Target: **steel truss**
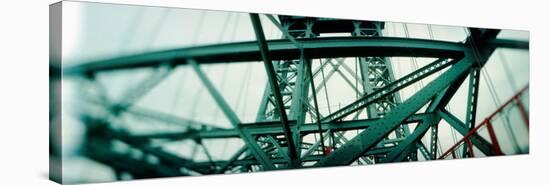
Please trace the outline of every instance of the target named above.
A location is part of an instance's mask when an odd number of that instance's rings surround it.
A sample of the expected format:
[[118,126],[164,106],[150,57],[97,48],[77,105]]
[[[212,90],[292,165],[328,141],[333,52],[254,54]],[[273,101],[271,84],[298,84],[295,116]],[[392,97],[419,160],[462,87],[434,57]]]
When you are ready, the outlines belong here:
[[[243,172],[250,171],[360,164],[368,164],[418,160],[418,152],[427,160],[434,160],[437,156],[437,126],[443,120],[461,135],[468,135],[472,144],[487,156],[496,155],[490,142],[475,133],[468,133],[474,128],[479,87],[479,72],[496,47],[528,49],[528,44],[518,41],[496,39],[499,30],[485,29],[470,29],[471,34],[465,42],[452,42],[405,38],[383,37],[384,22],[342,20],[319,18],[279,16],[279,21],[272,16],[266,16],[283,32],[283,39],[266,41],[258,15],[252,13],[251,18],[258,41],[221,44],[162,51],[93,62],[67,68],[63,72],[86,82],[82,86],[97,93],[86,92],[92,104],[96,105],[102,114],[82,114],[82,120],[87,124],[86,156],[110,166],[117,172],[127,172],[138,178]],[[203,123],[136,107],[134,103],[162,81],[177,65],[190,65],[231,124],[233,128],[227,129],[219,128]],[[269,80],[254,123],[243,123],[212,84],[199,66],[206,64],[244,62],[263,61]],[[202,146],[208,156],[208,152],[202,144],[203,139],[241,138],[245,144],[230,159],[222,161],[194,161],[163,150],[158,146],[164,143],[190,140]],[[140,85],[129,90],[124,101],[111,103],[101,94],[105,91],[95,80],[96,73],[132,68],[156,68],[157,72]],[[357,100],[326,115],[320,115],[318,100],[325,83],[335,74],[342,76],[358,95]],[[185,129],[176,132],[133,135],[111,127],[121,114],[131,114],[168,123],[179,124]],[[401,78],[395,78],[389,57],[432,57],[434,61]],[[444,108],[469,75],[469,95],[467,119],[463,122]],[[399,95],[400,91],[438,72],[442,73],[404,101]],[[351,81],[343,73],[354,73],[343,58],[354,58],[358,60],[359,70]],[[122,153],[111,149],[118,142],[144,155],[136,156],[131,152]],[[314,135],[321,138],[314,143],[304,142],[303,137]],[[351,37],[323,37],[330,33],[348,33]],[[421,139],[430,130],[430,143],[424,143]],[[359,133],[350,139],[345,135],[346,131],[355,131]],[[321,61],[317,69],[313,69],[312,62],[315,58]],[[313,80],[321,74],[323,81]],[[413,130],[408,130],[411,124],[416,125]],[[354,85],[353,80],[361,84]]]

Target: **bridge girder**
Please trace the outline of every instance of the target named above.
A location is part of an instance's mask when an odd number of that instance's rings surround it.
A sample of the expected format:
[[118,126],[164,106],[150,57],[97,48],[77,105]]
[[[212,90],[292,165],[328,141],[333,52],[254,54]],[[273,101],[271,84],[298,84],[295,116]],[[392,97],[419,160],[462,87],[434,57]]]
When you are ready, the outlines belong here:
[[[323,38],[311,38],[297,39],[303,46],[304,54],[306,58],[311,59],[326,58],[349,57],[366,57],[370,56],[391,57],[419,57],[442,58],[454,58],[461,59],[464,55],[464,50],[468,47],[462,43],[406,38],[380,37],[327,37]],[[162,51],[123,57],[113,59],[90,62],[81,65],[66,67],[63,73],[81,75],[87,73],[91,73],[111,70],[136,68],[143,67],[154,67],[168,64],[173,65],[184,65],[188,64],[188,60],[192,59],[199,64],[208,64],[238,62],[245,62],[262,61],[260,51],[255,41],[243,42],[212,45]],[[285,39],[279,40],[270,40],[266,41],[269,51],[272,60],[283,60],[300,59],[301,53],[292,42]]]

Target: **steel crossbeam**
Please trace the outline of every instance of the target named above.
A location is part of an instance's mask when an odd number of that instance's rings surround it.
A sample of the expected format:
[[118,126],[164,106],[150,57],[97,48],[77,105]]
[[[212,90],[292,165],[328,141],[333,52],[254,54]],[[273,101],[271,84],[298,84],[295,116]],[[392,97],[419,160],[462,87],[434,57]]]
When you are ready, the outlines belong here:
[[421,68],[414,72],[401,78],[374,92],[369,94],[358,100],[344,107],[330,115],[329,115],[322,119],[323,122],[330,122],[338,120],[362,108],[367,106],[371,103],[398,91],[418,81],[423,78],[443,69],[451,65],[455,62],[454,60],[444,59],[439,59],[430,64]]
[[213,84],[211,83],[206,75],[199,67],[198,64],[191,59],[190,63],[194,70],[197,74],[202,82],[206,87],[208,91],[215,100],[218,105],[229,120],[233,127],[238,131],[239,135],[247,145],[250,150],[256,158],[262,165],[266,170],[272,170],[277,168],[273,164],[270,159],[261,149],[258,145],[253,137],[249,133],[242,130],[239,126],[241,122],[235,113],[231,109],[227,104],[224,99],[215,88]]
[[[463,50],[467,47],[462,43],[406,38],[378,37],[326,37],[322,38],[301,38],[296,40],[303,44],[303,50],[309,59],[321,58],[354,57],[369,56],[407,56],[441,58],[460,58],[464,55]],[[211,64],[216,63],[239,62],[261,61],[262,60],[259,48],[256,41],[244,42],[212,45],[162,51],[128,56],[112,59],[90,62],[80,65],[67,67],[64,71],[65,74],[84,74],[102,71],[143,67],[153,67],[167,64],[176,65],[188,64],[188,60],[192,58],[199,64]],[[273,40],[266,41],[267,45],[270,50],[270,56],[272,60],[283,60],[300,59],[300,52],[293,43],[285,39]]]
[[431,100],[439,92],[448,87],[450,82],[457,80],[461,76],[468,71],[473,64],[471,58],[466,57],[454,65],[448,70],[420,90],[414,95],[392,110],[374,126],[367,128],[339,149],[331,153],[328,157],[316,164],[316,166],[330,166],[345,165],[350,163],[356,159],[373,146],[401,123],[401,121],[411,115]]
[[[207,139],[234,138],[240,137],[238,130],[234,129],[218,129],[196,130],[181,132],[146,134],[133,135],[131,137],[137,140],[157,139],[174,140],[192,139],[196,138]],[[303,125],[301,129],[301,134],[305,135],[315,133],[324,132],[328,130],[337,131],[342,131],[363,129],[367,128],[380,120],[382,118],[375,118],[371,119],[353,120],[330,123],[321,123],[321,131],[316,123],[308,123]],[[269,122],[261,122],[240,124],[239,127],[246,131],[251,135],[255,136],[272,135],[283,135],[284,133],[279,121],[271,121]],[[428,115],[421,113],[419,114],[415,114],[403,121],[403,124],[417,122],[423,119]],[[290,125],[294,124],[295,122],[291,120]]]

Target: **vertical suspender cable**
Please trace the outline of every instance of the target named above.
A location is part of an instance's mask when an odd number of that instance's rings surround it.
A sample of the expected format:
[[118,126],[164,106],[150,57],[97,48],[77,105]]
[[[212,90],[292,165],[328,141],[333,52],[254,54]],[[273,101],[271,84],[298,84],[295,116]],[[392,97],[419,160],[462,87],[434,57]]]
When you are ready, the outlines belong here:
[[136,33],[136,32],[132,30],[136,30],[136,29],[141,21],[137,21],[143,17],[145,7],[141,7],[136,14],[137,15],[132,16],[133,20],[132,18],[131,24],[127,27],[127,31],[124,32],[125,35],[120,43],[118,54],[123,55],[124,53],[123,48],[127,48],[123,46],[129,45],[128,44],[130,40],[131,41]]
[[[413,72],[417,70],[418,68],[418,64],[416,58],[417,57],[411,57],[412,63],[412,68],[413,68],[412,70]],[[401,24],[403,25],[404,30],[406,38],[411,38],[409,32],[408,27],[406,23]],[[423,88],[423,80],[421,80],[423,79],[419,80],[417,86],[415,87],[419,88],[416,90]]]
[[[217,41],[218,41],[219,44],[222,40],[226,29],[229,24],[231,17],[233,14],[234,13],[229,13],[229,14],[226,18],[224,25],[223,25],[219,36]],[[227,63],[224,67],[222,74],[222,78],[220,92],[223,92],[225,88],[225,82],[227,74],[228,65]],[[214,113],[214,122],[217,122],[218,119],[219,109],[216,109]]]
[[[329,112],[330,115],[331,113],[331,108],[329,99],[328,95],[328,91],[327,89],[325,76],[324,72],[324,68],[322,62],[322,60],[319,60],[320,65],[321,69],[322,79],[323,77],[323,83],[325,94],[326,99],[327,103],[327,107]],[[327,62],[331,62],[329,61],[324,61]]]
[[[205,13],[201,12],[199,20],[198,18],[199,23],[197,27],[197,31],[195,32],[193,40],[191,44],[193,45],[194,44],[199,40],[197,40],[198,36],[198,32],[199,34],[201,29],[204,21],[203,18],[204,20]],[[192,102],[191,107],[196,107],[198,103],[198,101],[203,93],[201,92],[206,88],[202,87],[204,88],[198,88],[197,92],[194,97]],[[195,118],[197,109],[193,108],[190,116],[193,120]],[[206,70],[205,68],[205,72],[208,72],[208,67]]]
[[[490,76],[485,68],[481,68],[481,70],[482,74],[485,79],[485,82],[488,87],[489,90],[494,104],[497,109],[501,103],[500,99],[495,89],[494,85]],[[508,119],[505,119],[500,115],[503,120],[505,126],[504,128],[506,131],[507,135],[510,139],[512,142],[513,147],[516,152],[519,151],[519,147],[514,138],[512,138],[513,136],[511,125]],[[467,38],[469,38],[470,42],[470,44],[474,52],[475,61],[480,65],[481,65],[481,57],[477,48],[475,45],[475,40],[468,36],[471,35],[468,29],[464,28]]]
[[502,62],[501,62],[503,66],[504,70],[506,74],[505,76],[506,76],[509,82],[513,92],[517,91],[518,89],[517,83],[515,81],[513,77],[512,79],[513,74],[512,73],[509,65],[507,60],[502,51],[503,50],[496,50],[497,53]]

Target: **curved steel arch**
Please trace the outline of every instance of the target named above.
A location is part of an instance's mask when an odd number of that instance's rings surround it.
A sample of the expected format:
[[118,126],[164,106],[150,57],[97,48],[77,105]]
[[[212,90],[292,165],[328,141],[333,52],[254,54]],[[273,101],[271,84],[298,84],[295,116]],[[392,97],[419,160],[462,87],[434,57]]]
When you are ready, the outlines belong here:
[[[462,43],[406,38],[384,37],[327,37],[325,38],[319,38],[297,39],[303,45],[304,53],[307,58],[361,57],[366,56],[378,56],[385,57],[389,56],[418,57],[449,58],[459,59],[463,57],[466,46]],[[80,74],[90,72],[145,67],[157,66],[168,63],[174,65],[178,65],[187,64],[189,59],[194,59],[197,63],[202,64],[253,61],[262,61],[260,50],[256,41],[250,41],[248,42],[241,42],[175,49],[121,57],[112,59],[91,62],[71,67],[65,70],[65,74]],[[271,58],[274,60],[287,60],[300,58],[300,51],[289,41],[285,39],[279,40],[271,40],[267,41]]]

